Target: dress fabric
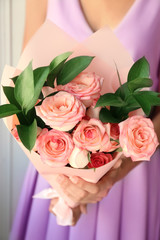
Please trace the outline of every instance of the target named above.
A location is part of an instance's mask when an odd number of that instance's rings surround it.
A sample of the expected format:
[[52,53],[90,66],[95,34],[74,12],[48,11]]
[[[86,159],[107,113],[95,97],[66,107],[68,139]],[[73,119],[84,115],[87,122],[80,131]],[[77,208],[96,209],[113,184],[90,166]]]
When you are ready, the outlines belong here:
[[[33,195],[48,187],[48,183],[38,175],[34,168],[30,163],[25,179],[17,210],[10,235],[10,240],[78,240],[82,239],[93,240],[160,240],[160,150],[158,149],[150,162],[141,164],[133,170],[122,180],[115,184],[107,196],[100,202],[96,204],[88,204],[88,214],[82,216],[75,227],[63,227],[57,225],[55,215],[48,213],[49,204],[49,200],[32,199]],[[153,88],[154,90],[158,89],[158,75],[160,59],[160,0],[136,0],[126,15],[118,26],[114,31],[117,36],[122,43],[128,50],[135,61],[144,55],[148,60],[151,67],[151,76],[154,81]],[[49,0],[47,18],[55,23],[80,42],[93,33],[84,16],[80,4],[78,0]]]

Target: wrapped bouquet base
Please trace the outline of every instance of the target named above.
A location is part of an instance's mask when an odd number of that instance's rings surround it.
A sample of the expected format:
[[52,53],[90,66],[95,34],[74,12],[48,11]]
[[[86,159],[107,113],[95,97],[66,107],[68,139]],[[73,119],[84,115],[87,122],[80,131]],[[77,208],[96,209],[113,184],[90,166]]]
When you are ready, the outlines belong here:
[[[70,37],[59,28],[51,22],[47,20],[30,41],[23,53],[18,64],[17,68],[6,66],[3,73],[2,80],[2,84],[5,95],[2,90],[2,104],[7,104],[1,107],[3,111],[1,117],[10,116],[5,119],[6,127],[11,131],[16,127],[21,141],[17,140],[20,146],[38,171],[47,181],[53,189],[46,190],[34,197],[50,198],[59,196],[59,200],[54,210],[58,217],[58,223],[64,225],[71,224],[72,212],[70,208],[77,206],[62,191],[57,181],[57,175],[63,174],[69,177],[76,176],[80,177],[89,182],[95,183],[109,171],[114,166],[123,152],[112,153],[113,160],[95,169],[89,167],[85,169],[74,168],[74,165],[68,166],[62,166],[63,159],[56,165],[53,160],[42,158],[42,151],[38,148],[38,144],[33,147],[36,140],[43,144],[42,139],[45,134],[52,134],[53,139],[59,130],[70,142],[68,145],[68,151],[72,152],[77,146],[81,149],[88,151],[89,156],[95,153],[103,152],[105,153],[115,151],[119,143],[119,139],[111,136],[111,125],[107,123],[119,123],[127,118],[129,112],[142,107],[144,111],[149,112],[151,105],[146,109],[141,98],[151,96],[155,103],[160,104],[156,94],[143,92],[139,93],[136,89],[151,86],[151,81],[148,77],[149,72],[147,63],[145,59],[140,59],[138,67],[134,66],[129,73],[129,70],[133,64],[132,59],[111,30],[104,28],[93,34],[83,42],[79,43]],[[75,89],[81,90],[82,86],[85,89],[90,87],[80,78],[85,75],[87,80],[90,74],[97,84],[94,88],[89,90],[90,95],[84,94],[75,95]],[[103,123],[96,117],[90,117],[86,113],[91,104],[93,105],[90,112],[94,112],[94,106],[102,108],[100,111],[101,118],[104,112],[107,113],[107,118],[103,118]],[[92,138],[96,134],[98,145],[94,139],[94,147],[91,145],[86,147],[84,139],[81,134],[87,139]],[[62,115],[68,108],[68,104],[73,102],[74,106],[67,116],[70,116],[64,120]],[[47,152],[59,144],[57,138],[56,141],[47,143]],[[137,133],[140,139],[136,144],[140,146],[140,141],[145,141],[145,136],[141,130]],[[37,124],[43,125],[41,133],[37,136]],[[102,97],[96,90],[101,88]],[[59,206],[63,206],[63,214],[60,210]],[[101,76],[104,79],[101,87]],[[145,73],[140,68],[147,69]],[[156,140],[153,149],[157,146]],[[32,60],[33,71],[30,62]],[[69,84],[73,79],[73,85]],[[37,122],[39,117],[41,123]],[[27,134],[29,129],[31,135]],[[86,120],[88,116],[91,120]],[[152,135],[153,139],[156,139],[153,134]],[[82,72],[85,68],[86,73]],[[72,120],[72,114],[75,114]],[[134,69],[138,69],[137,73]],[[63,218],[67,215],[67,219]],[[47,89],[48,94],[45,94]]]

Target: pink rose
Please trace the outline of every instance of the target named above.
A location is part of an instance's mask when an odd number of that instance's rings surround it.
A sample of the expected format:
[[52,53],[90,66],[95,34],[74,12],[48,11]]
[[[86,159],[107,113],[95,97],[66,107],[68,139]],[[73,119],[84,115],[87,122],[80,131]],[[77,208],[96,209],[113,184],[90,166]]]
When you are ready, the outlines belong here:
[[46,97],[51,94],[57,91],[57,90],[58,89],[54,88],[48,86],[44,86],[42,89],[42,93],[44,97]]
[[75,146],[69,158],[69,164],[74,168],[83,168],[87,165],[89,161],[88,156],[89,152],[87,150],[78,148]]
[[43,162],[52,167],[60,167],[64,166],[68,164],[68,159],[70,156],[74,146],[73,141],[70,135],[70,134],[56,130],[53,129],[49,131],[45,128],[46,129],[43,129],[41,133],[37,139],[36,144],[37,150]]
[[74,96],[72,94],[62,91],[59,92],[53,96],[48,97],[44,99],[44,100],[40,106],[36,106],[36,112],[39,117],[41,117],[44,122],[52,128],[55,129],[63,131],[68,131],[75,127],[76,124],[82,119],[85,114],[85,110],[86,110],[85,106]]
[[95,151],[99,150],[102,146],[102,141],[106,142],[109,141],[109,138],[105,130],[105,128],[101,121],[96,119],[90,119],[89,121],[85,120],[82,120],[76,129],[73,134],[73,140],[76,146],[80,148],[86,149],[89,151],[95,152]]
[[109,137],[109,141],[106,142],[105,139],[103,139],[102,146],[100,149],[101,152],[111,152],[115,150],[120,147],[120,145],[117,141],[119,137],[119,128],[118,124],[108,123],[106,124],[104,124],[106,130],[106,134],[107,133]]
[[91,161],[88,165],[88,168],[97,168],[106,164],[113,160],[113,159],[111,154],[107,154],[100,152],[96,152],[98,153],[92,153],[91,156],[90,162]]
[[151,155],[152,156],[156,149],[159,144],[158,141],[157,137],[155,133],[153,124],[151,120],[147,118],[140,116],[133,116],[124,121],[119,124],[120,130],[120,139],[119,137],[121,147],[122,147],[124,155],[127,157],[131,157],[133,161],[146,160],[150,160]]
[[88,107],[90,106],[97,101],[100,96],[101,87],[102,87],[103,78],[102,78],[94,73],[88,72],[90,73],[84,72],[82,72],[74,79],[69,83],[65,85],[58,85],[57,88],[59,90],[63,90],[68,92],[72,94],[81,100],[87,108]]

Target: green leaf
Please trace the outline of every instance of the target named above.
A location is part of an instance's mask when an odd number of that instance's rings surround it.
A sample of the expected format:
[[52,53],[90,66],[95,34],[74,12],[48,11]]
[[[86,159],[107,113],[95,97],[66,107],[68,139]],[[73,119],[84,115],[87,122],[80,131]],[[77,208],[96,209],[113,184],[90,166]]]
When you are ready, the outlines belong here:
[[43,127],[44,129],[46,125],[44,121],[38,116],[36,116],[37,126],[43,129]]
[[103,95],[98,99],[98,100],[96,104],[96,108],[97,107],[103,106],[101,107],[110,106],[116,106],[120,107],[124,105],[125,105],[125,103],[120,97],[113,93],[107,93]]
[[30,125],[33,121],[36,116],[35,108],[31,108],[33,109],[29,110],[27,114],[25,114],[22,112],[17,114],[17,116],[21,125]]
[[125,116],[129,114],[130,112],[138,109],[141,108],[141,107],[134,97],[132,96],[134,95],[130,95],[126,100],[126,106],[125,106],[120,109],[119,109],[122,114],[123,112],[123,116]]
[[20,108],[20,106],[16,100],[14,96],[14,88],[12,87],[7,86],[3,86],[3,90],[5,95],[10,103],[13,104],[19,108]]
[[152,79],[148,78],[137,78],[129,82],[128,83],[128,89],[132,92],[136,91],[135,90],[147,87],[151,87],[153,84],[153,83]]
[[37,123],[35,118],[32,124],[28,126],[24,125],[18,125],[17,128],[18,134],[20,138],[20,139],[25,147],[30,151],[31,151],[35,144],[37,135]]
[[121,147],[117,149],[116,148],[115,152],[122,152],[123,150]]
[[130,70],[128,74],[128,79],[127,81],[129,82],[137,78],[148,78],[149,76],[149,72],[150,72],[149,68],[149,64],[146,58],[144,57],[141,58],[133,64],[133,65]]
[[122,85],[120,85],[122,86],[118,88],[115,93],[117,95],[115,96],[119,96],[122,100],[124,100],[131,94],[128,88],[127,82],[125,83]]
[[34,77],[34,95],[30,101],[30,102],[26,108],[26,112],[27,112],[34,107],[40,95],[41,91],[42,88],[47,78],[49,71],[49,67],[41,67],[39,68],[38,68],[33,71]]
[[89,151],[87,157],[88,155],[88,160],[90,164],[91,162],[91,155]]
[[59,74],[57,78],[57,84],[60,85],[60,84],[64,85],[71,81],[72,80],[80,73],[85,69],[86,69],[93,59],[95,57],[87,56],[80,56],[73,58],[65,63],[64,66]]
[[1,105],[0,108],[0,118],[2,118],[10,116],[21,112],[22,111],[15,106],[16,105],[10,104],[3,104],[5,105]]
[[50,71],[54,70],[55,68],[56,67],[61,63],[67,60],[68,58],[72,53],[73,52],[67,52],[63,53],[53,59],[53,60],[50,64]]
[[53,59],[53,60],[50,64],[50,72],[47,79],[47,85],[51,87],[54,87],[54,80],[57,76],[59,72],[60,72],[63,67],[65,62],[72,53],[73,52],[66,52],[62,54]]
[[[34,107],[28,111],[26,115],[25,113],[25,117],[27,120],[27,125],[29,125],[33,122],[36,117],[36,112]],[[25,125],[26,125],[26,124],[25,123]]]
[[[20,124],[27,125],[28,125],[33,122],[35,115],[35,109],[31,109],[26,115],[26,116],[21,112],[17,113],[17,116],[19,120]],[[19,105],[14,97],[14,88],[12,87],[3,87],[3,90],[10,103],[15,105],[16,107],[22,111],[20,105]]]
[[159,106],[160,104],[160,100],[159,93],[158,93],[151,91],[142,91],[138,92],[135,92],[133,95],[134,97],[141,107],[146,115],[148,116],[150,113],[152,105],[153,106]]
[[135,96],[135,98],[140,105],[144,112],[147,116],[150,114],[151,109],[151,105],[147,103],[145,98],[142,96]]
[[119,144],[119,140],[117,139],[110,138],[110,141],[113,141],[117,143],[118,144]]
[[31,61],[28,66],[25,69],[19,76],[16,81],[15,87],[14,90],[14,94],[15,98],[20,105],[23,110],[27,108],[30,103],[31,100],[34,96],[34,84],[33,73]]
[[106,123],[110,122],[111,123],[119,123],[120,121],[120,120],[114,117],[110,111],[106,108],[102,108],[99,115],[99,119],[103,122]]
[[121,88],[122,84],[120,76],[116,62],[115,64],[116,70],[119,82]]
[[127,117],[128,119],[128,114],[133,111],[137,109],[141,108],[141,107],[134,97],[133,95],[130,95],[126,98],[125,103],[126,103],[125,106],[121,107],[110,107],[110,110],[112,114],[114,117],[119,119],[119,122],[124,121]]
[[19,75],[16,76],[10,79],[14,82],[15,85],[17,79]]

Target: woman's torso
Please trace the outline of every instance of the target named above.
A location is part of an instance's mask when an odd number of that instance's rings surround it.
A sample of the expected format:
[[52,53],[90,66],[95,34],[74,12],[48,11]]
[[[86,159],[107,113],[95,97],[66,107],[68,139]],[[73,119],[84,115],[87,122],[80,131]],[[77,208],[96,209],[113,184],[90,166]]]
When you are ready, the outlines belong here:
[[[135,60],[143,56],[147,58],[150,64],[151,68],[151,75],[154,81],[154,89],[156,89],[158,85],[158,74],[157,74],[160,58],[160,33],[159,29],[160,23],[160,0],[135,0],[131,7],[118,25],[113,31],[122,43],[127,49],[133,58]],[[74,0],[70,1],[66,0],[48,0],[48,7],[47,18],[52,21],[60,27],[66,32],[78,41],[82,41],[93,33],[93,32],[86,19],[81,8],[80,0]]]

